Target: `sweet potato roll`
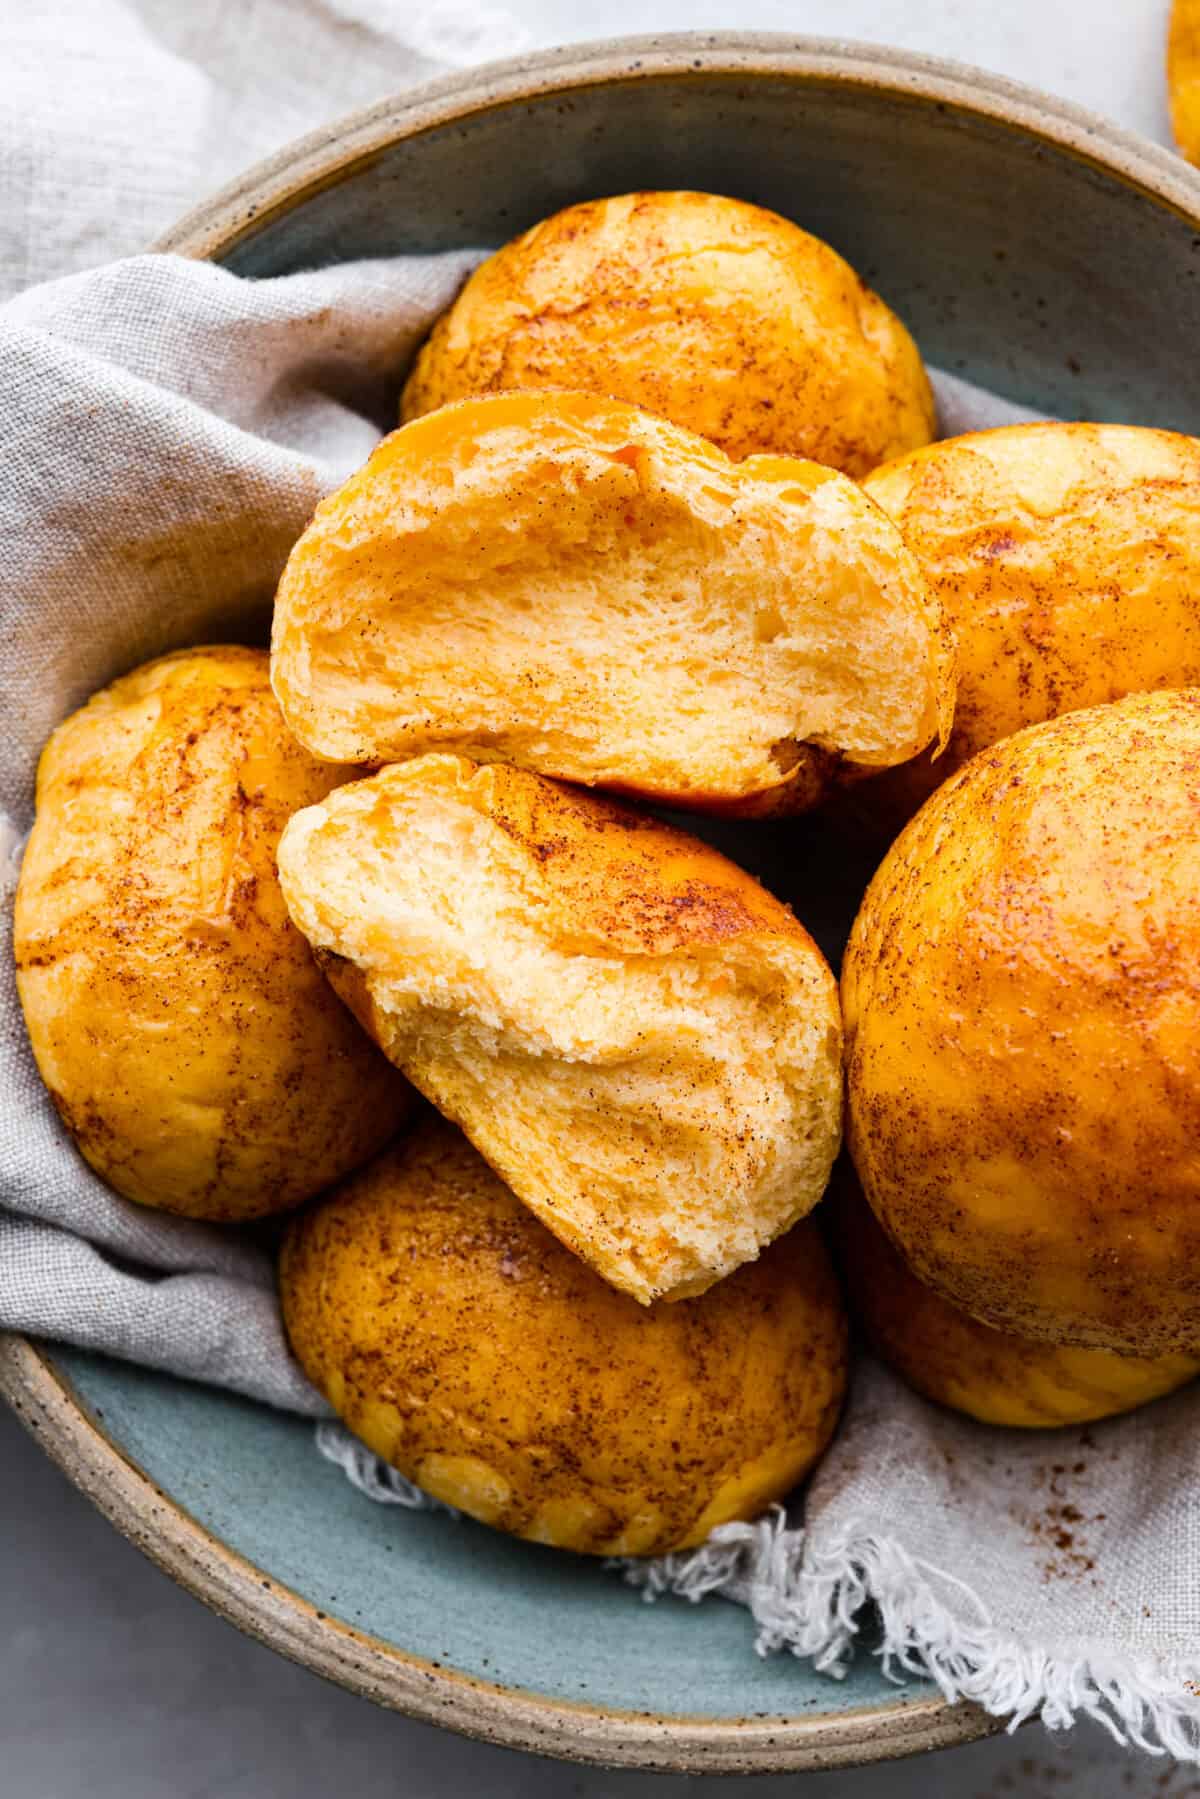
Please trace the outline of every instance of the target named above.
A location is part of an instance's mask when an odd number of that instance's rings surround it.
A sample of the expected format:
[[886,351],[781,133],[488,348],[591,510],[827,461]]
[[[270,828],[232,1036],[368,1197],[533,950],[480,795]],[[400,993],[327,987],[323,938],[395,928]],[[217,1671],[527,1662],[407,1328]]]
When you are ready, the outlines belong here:
[[169,654],[116,680],[68,718],[52,735],[39,764],[36,821],[23,861],[14,920],[17,981],[35,1060],[63,1120],[89,1164],[118,1192],[144,1205],[197,1218],[234,1222],[289,1209],[375,1153],[405,1120],[415,1096],[329,989],[305,940],[289,921],[274,866],[279,834],[291,813],[325,796],[349,771],[315,761],[287,732],[271,691],[264,651],[223,644]]
[[1030,727],[977,754],[927,801],[881,862],[854,924],[842,969],[850,1148],[868,1201],[918,1279],[982,1323],[1033,1340],[1149,1358],[1200,1351],[1200,690],[1135,695]]
[[434,1119],[306,1211],[287,1232],[280,1267],[281,1299],[290,1341],[305,1370],[358,1437],[427,1492],[490,1525],[537,1542],[590,1554],[651,1554],[697,1545],[718,1525],[754,1515],[786,1494],[819,1457],[832,1434],[846,1380],[846,1328],[838,1285],[815,1223],[807,1221],[709,1293],[674,1305],[644,1307],[610,1287],[544,1229],[454,1128]]
[[422,348],[404,392],[401,415],[408,420],[454,400],[486,392],[545,387],[571,388],[627,400],[710,439],[735,458],[764,453],[808,457],[860,478],[877,464],[931,441],[936,423],[932,392],[919,351],[902,322],[830,245],[775,212],[733,198],[693,191],[643,191],[569,206],[500,249],[477,269]]
[[943,755],[926,754],[858,789],[864,807],[885,823],[910,816],[925,797],[971,756],[1027,725],[1136,692],[1193,685],[1200,681],[1200,439],[1173,432],[1136,426],[1047,422],[1003,427],[948,439],[875,471],[863,486],[896,524],[942,607],[957,644],[957,687],[952,730]]
[[897,529],[851,480],[815,463],[758,456],[736,465],[705,441],[627,405],[581,394],[537,392],[469,400],[417,420],[383,441],[362,470],[322,504],[292,553],[278,589],[272,648],[272,681],[290,727],[312,753],[335,761],[377,765],[441,748],[522,765],[544,774],[704,809],[813,804],[839,764],[878,769],[910,758],[948,727],[953,685],[951,648],[936,604]]
[[525,1204],[608,1281],[642,1301],[697,1294],[747,1260],[812,1208],[824,1190],[839,1140],[841,1104],[840,1023],[835,982],[819,950],[789,910],[733,864],[701,842],[607,801],[510,767],[437,754],[391,766],[295,816],[279,845],[279,875],[292,917],[325,964],[329,977],[391,1059],[467,1134]]
[[852,1173],[840,1185],[836,1203],[837,1235],[851,1310],[873,1348],[916,1390],[926,1397],[986,1424],[1023,1429],[1050,1429],[1083,1424],[1128,1412],[1180,1388],[1200,1375],[1200,1356],[1175,1353],[1149,1358],[1030,1339],[981,1323],[918,1281],[868,1205]]

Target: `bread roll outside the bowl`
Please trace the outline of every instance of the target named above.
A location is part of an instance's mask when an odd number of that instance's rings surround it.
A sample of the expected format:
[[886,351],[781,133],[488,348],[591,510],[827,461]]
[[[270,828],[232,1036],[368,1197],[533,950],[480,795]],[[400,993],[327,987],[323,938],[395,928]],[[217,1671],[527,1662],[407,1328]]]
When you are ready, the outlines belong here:
[[391,1058],[441,1111],[456,1122],[540,1219],[608,1281],[643,1302],[698,1293],[753,1257],[818,1202],[839,1144],[842,1088],[837,987],[821,953],[790,911],[749,876],[705,844],[628,809],[508,766],[433,755],[387,768],[295,816],[279,845],[279,873],[292,918],[324,961],[329,977]]
[[144,1205],[197,1218],[237,1221],[288,1209],[377,1152],[406,1117],[412,1093],[332,991],[287,913],[274,868],[277,839],[291,813],[325,797],[347,772],[312,758],[288,733],[270,689],[265,651],[221,645],[166,655],[107,686],[54,732],[39,762],[36,821],[22,863],[14,920],[17,983],[36,1063],[64,1122],[87,1161],[117,1192]]
[[1200,1356],[1176,1354],[1145,1358],[1025,1339],[977,1321],[919,1282],[879,1223],[851,1174],[838,1184],[836,1207],[838,1244],[851,1313],[862,1326],[871,1345],[919,1394],[986,1424],[1035,1429],[1080,1425],[1123,1413],[1176,1390],[1200,1373]]
[[487,392],[546,387],[573,388],[628,401],[712,440],[734,459],[762,453],[810,458],[859,478],[877,464],[929,441],[936,431],[933,397],[918,349],[902,323],[832,247],[775,213],[736,199],[687,191],[635,193],[573,205],[532,228],[484,262],[434,328],[403,391],[402,417],[412,419],[451,401]]
[[371,765],[444,749],[698,809],[814,804],[838,767],[883,768],[915,755],[948,724],[953,695],[952,647],[919,570],[895,528],[849,479],[814,463],[760,456],[736,465],[707,442],[628,405],[584,394],[526,393],[467,400],[396,431],[340,490],[323,501],[292,553],[277,591],[271,677],[289,726],[315,756]]
[[388,1151],[292,1222],[283,1247],[279,1280],[287,1332],[302,1366],[356,1436],[426,1491],[488,1524],[534,1541],[592,1554],[652,1554],[699,1544],[720,1523],[753,1516],[789,1491],[812,1467],[832,1435],[846,1380],[845,1322],[838,1287],[816,1226],[807,1221],[709,1293],[676,1305],[645,1308],[611,1288],[544,1229],[456,1130],[439,1119]]
[[1135,696],[1034,726],[981,753],[928,800],[882,861],[855,920],[843,968],[849,1143],[866,1196],[918,1279],[982,1322],[1034,1340],[1149,1357],[1200,1350],[1200,689]]
[[1033,423],[994,429],[943,441],[874,472],[863,486],[900,529],[957,639],[957,688],[952,728],[943,754],[921,756],[857,789],[856,803],[894,829],[967,758],[1026,725],[1133,693],[1200,683],[1200,439],[1156,429],[1085,423]]
[[1172,131],[1180,153],[1193,164],[1200,163],[1200,0],[1173,0],[1170,16],[1167,59],[1167,75]]

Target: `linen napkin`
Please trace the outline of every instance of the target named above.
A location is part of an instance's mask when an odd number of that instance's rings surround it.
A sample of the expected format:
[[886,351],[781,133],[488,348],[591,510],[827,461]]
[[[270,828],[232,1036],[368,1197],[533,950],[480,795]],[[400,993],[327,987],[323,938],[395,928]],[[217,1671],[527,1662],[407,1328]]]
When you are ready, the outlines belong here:
[[497,0],[85,0],[37,0],[37,4],[5,7],[0,76],[0,301],[30,285],[145,249],[191,206],[254,163],[313,128],[453,67],[518,53],[530,41],[527,29]]
[[[57,1123],[26,1054],[11,985],[11,898],[38,742],[91,688],[169,645],[250,633],[261,625],[277,569],[320,494],[365,457],[385,422],[383,394],[420,332],[462,279],[467,259],[335,275],[247,291],[192,265],[147,261],[34,291],[29,286],[143,248],[199,199],[249,164],[332,117],[457,65],[520,51],[529,33],[497,0],[153,0],[42,0],[5,16],[0,115],[0,300],[18,293],[0,323],[0,806],[0,1323],[228,1385],[303,1412],[327,1410],[285,1353],[267,1258],[236,1238],[125,1206],[64,1149]],[[140,543],[171,543],[155,580],[138,581],[130,511]],[[179,454],[188,456],[187,494],[175,490]]]

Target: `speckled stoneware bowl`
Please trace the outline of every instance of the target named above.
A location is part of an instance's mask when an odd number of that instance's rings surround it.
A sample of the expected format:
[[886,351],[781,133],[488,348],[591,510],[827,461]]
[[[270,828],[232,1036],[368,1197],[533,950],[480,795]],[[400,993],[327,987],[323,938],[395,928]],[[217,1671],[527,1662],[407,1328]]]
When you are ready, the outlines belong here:
[[[773,206],[835,243],[911,324],[928,358],[1044,409],[1200,431],[1200,180],[1174,158],[1077,111],[966,70],[881,51],[779,37],[728,35],[637,40],[570,50],[465,74],[383,104],[302,141],[192,213],[161,246],[259,276],[383,252],[497,243],[564,203],[641,186],[712,188]],[[310,1427],[223,1395],[9,1337],[0,1348],[0,1383],[49,1452],[122,1531],[208,1604],[284,1653],[382,1703],[498,1742],[579,1759],[673,1770],[787,1770],[887,1757],[964,1740],[993,1726],[979,1711],[946,1705],[930,1685],[890,1686],[865,1653],[841,1685],[788,1658],[756,1659],[747,1614],[721,1602],[647,1606],[603,1568],[439,1516],[401,1514],[366,1502],[313,1451]]]

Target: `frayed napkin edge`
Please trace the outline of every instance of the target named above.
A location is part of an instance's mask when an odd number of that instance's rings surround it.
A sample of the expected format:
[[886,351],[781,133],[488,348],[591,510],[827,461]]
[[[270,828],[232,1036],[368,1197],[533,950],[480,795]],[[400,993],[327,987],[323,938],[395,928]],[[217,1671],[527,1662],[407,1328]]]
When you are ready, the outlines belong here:
[[[1086,1717],[1106,1728],[1118,1743],[1189,1762],[1200,1762],[1196,1670],[1122,1657],[1103,1650],[1061,1657],[1033,1649],[992,1625],[984,1605],[965,1583],[914,1558],[901,1544],[861,1526],[822,1543],[819,1529],[792,1528],[780,1509],[753,1523],[722,1526],[699,1549],[644,1562],[622,1561],[622,1575],[650,1601],[666,1593],[695,1602],[713,1593],[745,1605],[756,1624],[755,1651],[762,1656],[786,1650],[836,1679],[844,1676],[855,1648],[863,1609],[875,1606],[880,1636],[874,1651],[891,1679],[910,1674],[932,1680],[950,1702],[969,1701],[1006,1722],[1010,1734],[1032,1717],[1057,1732]],[[958,1610],[937,1593],[938,1584],[957,1590]]]
[[[758,1521],[720,1526],[700,1548],[650,1559],[615,1558],[607,1564],[650,1603],[666,1595],[697,1603],[714,1595],[745,1606],[756,1625],[755,1650],[762,1657],[786,1651],[834,1679],[844,1678],[858,1643],[862,1611],[873,1605],[880,1625],[876,1654],[886,1675],[900,1683],[907,1674],[933,1681],[949,1703],[970,1702],[1007,1723],[1009,1734],[1034,1717],[1051,1731],[1067,1730],[1083,1716],[1105,1728],[1117,1743],[1183,1762],[1200,1763],[1200,1669],[1088,1650],[1067,1658],[1034,1650],[993,1626],[983,1604],[966,1584],[912,1556],[902,1545],[862,1525],[822,1544],[819,1530],[794,1526],[778,1506]],[[374,1502],[459,1516],[381,1460],[340,1424],[323,1422],[316,1429],[316,1447],[360,1493]],[[966,1618],[937,1593],[938,1584],[955,1588]]]

